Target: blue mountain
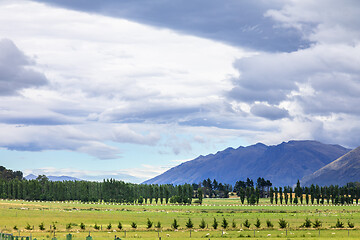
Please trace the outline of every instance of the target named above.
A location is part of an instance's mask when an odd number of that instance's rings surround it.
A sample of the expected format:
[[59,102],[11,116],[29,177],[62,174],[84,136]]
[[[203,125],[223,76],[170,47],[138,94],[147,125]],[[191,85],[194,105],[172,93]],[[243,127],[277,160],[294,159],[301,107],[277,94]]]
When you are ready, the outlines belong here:
[[274,186],[280,186],[293,185],[305,176],[309,175],[350,151],[351,150],[338,145],[324,144],[317,141],[288,141],[278,145],[270,146],[260,143],[246,147],[232,148],[228,148],[215,154],[210,154],[205,156],[201,156],[172,168],[162,174],[144,182],[146,184],[170,184],[199,183],[206,178],[215,179],[219,182],[234,184],[239,180],[245,180],[249,178],[256,181],[258,177],[262,177],[272,182]]
[[360,146],[323,167],[312,174],[304,177],[301,182],[302,185],[309,186],[312,184],[315,184],[323,186],[336,185],[345,185],[350,182],[360,182]]
[[[66,176],[48,176],[46,177],[50,180],[48,181],[80,181],[82,180],[74,177]],[[38,177],[33,174],[32,174],[25,176],[25,179],[28,180],[33,180],[37,178]]]

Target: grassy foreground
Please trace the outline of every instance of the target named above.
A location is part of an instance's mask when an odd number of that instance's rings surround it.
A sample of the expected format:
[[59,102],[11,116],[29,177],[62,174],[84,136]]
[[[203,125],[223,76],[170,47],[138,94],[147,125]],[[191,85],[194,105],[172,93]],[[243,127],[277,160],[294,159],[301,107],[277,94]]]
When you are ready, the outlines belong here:
[[[191,234],[192,239],[240,238],[249,237],[255,239],[276,239],[280,238],[289,239],[341,239],[345,238],[360,239],[360,211],[358,205],[339,206],[315,205],[304,206],[298,205],[269,205],[268,200],[262,200],[260,205],[251,206],[241,205],[238,199],[205,199],[203,205],[189,205],[185,206],[173,205],[124,205],[93,203],[84,204],[77,202],[35,202],[0,200],[0,230],[5,233],[11,233],[15,235],[28,236],[39,239],[50,239],[54,236],[53,227],[54,223],[56,227],[55,235],[58,239],[65,240],[68,233],[72,234],[74,240],[80,239],[84,240],[90,233],[94,240],[112,239],[116,236],[122,238],[140,238],[155,239],[162,238],[181,239],[190,238],[190,232],[184,225],[190,218],[194,224]],[[313,221],[318,218],[322,223],[320,230],[312,228],[299,228],[304,222],[306,217]],[[156,228],[147,229],[147,221],[148,217],[155,225],[159,220],[162,226],[159,232]],[[288,223],[288,227],[281,230],[278,223],[279,219],[285,219]],[[174,231],[170,226],[175,218],[180,225],[178,230]],[[344,229],[333,228],[338,218],[344,225]],[[229,227],[223,231],[221,225],[223,218],[229,223]],[[204,229],[200,229],[199,224],[203,218],[208,226]],[[219,224],[218,229],[214,230],[212,226],[215,217]],[[260,229],[253,226],[258,218],[261,222]],[[267,220],[271,221],[274,227],[269,229],[266,225]],[[355,228],[347,228],[348,221],[354,223]],[[244,222],[247,218],[250,223],[250,228],[245,227]],[[40,223],[44,223],[45,230],[39,230]],[[122,223],[122,231],[117,228],[118,222]],[[132,221],[138,225],[136,229],[131,227]],[[85,224],[85,230],[80,229],[80,223]],[[95,224],[101,227],[99,231],[94,229]],[[25,230],[26,226],[30,226],[34,230]],[[71,230],[65,227],[71,222]],[[231,226],[234,221],[237,227]],[[111,223],[111,229],[106,228]],[[13,229],[16,225],[17,230]]]

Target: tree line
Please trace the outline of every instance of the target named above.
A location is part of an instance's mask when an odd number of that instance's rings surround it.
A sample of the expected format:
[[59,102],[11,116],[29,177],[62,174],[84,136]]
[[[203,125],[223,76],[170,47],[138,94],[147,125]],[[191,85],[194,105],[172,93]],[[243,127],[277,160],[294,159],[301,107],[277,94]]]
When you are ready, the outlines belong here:
[[0,198],[5,199],[39,200],[48,201],[71,201],[94,202],[102,201],[106,202],[127,203],[147,204],[158,203],[162,204],[166,203],[191,204],[194,197],[197,198],[196,202],[201,204],[203,198],[228,198],[230,192],[236,191],[242,202],[246,198],[249,204],[254,204],[259,202],[259,198],[264,196],[266,191],[265,188],[271,186],[270,181],[266,181],[262,178],[258,178],[255,190],[253,180],[242,181],[238,181],[233,189],[232,185],[218,182],[216,179],[210,180],[209,178],[197,184],[186,184],[180,185],[164,184],[160,185],[156,184],[135,184],[113,179],[106,179],[101,182],[79,181],[51,181],[44,175],[40,175],[34,180],[25,180],[21,171],[13,171],[0,166]]
[[199,198],[198,203],[202,203],[202,197],[228,197],[229,193],[232,189],[231,185],[219,183],[215,180],[204,180],[205,186],[201,184],[184,184],[180,185],[164,184],[160,185],[156,184],[142,184],[126,183],[123,181],[112,179],[106,179],[101,182],[79,181],[51,181],[44,175],[39,175],[36,179],[30,180],[16,178],[8,179],[0,179],[0,198],[7,199],[41,200],[48,201],[71,201],[94,202],[102,201],[107,202],[126,203],[149,204],[166,204],[170,203],[187,204],[191,204],[194,198]]
[[360,196],[360,183],[349,183],[344,186],[333,185],[329,186],[324,186],[314,185],[302,187],[299,180],[295,188],[289,186],[281,187],[272,187],[272,183],[268,180],[259,177],[255,183],[252,179],[247,178],[246,181],[237,181],[233,188],[230,184],[219,183],[216,179],[210,180],[209,178],[197,184],[187,184],[179,185],[165,184],[161,185],[155,184],[134,184],[112,179],[103,180],[102,182],[78,181],[49,181],[45,175],[40,175],[34,180],[24,180],[22,171],[12,171],[0,165],[0,198],[7,199],[41,200],[50,201],[66,201],[99,202],[97,201],[124,203],[150,204],[155,203],[166,204],[171,203],[188,204],[192,203],[193,198],[199,198],[195,201],[201,204],[203,198],[228,198],[231,191],[236,192],[242,204],[258,204],[261,198],[270,198],[270,204],[349,204],[358,203]]
[[79,181],[50,181],[44,176],[40,176],[35,180],[14,179],[8,180],[0,179],[0,198],[7,199],[41,200],[48,201],[71,201],[94,202],[102,201],[106,202],[127,203],[149,204],[177,203],[186,204],[192,202],[193,194],[194,191],[192,185],[188,184],[174,186],[170,184],[159,185],[155,184],[139,184],[127,183],[112,179],[108,179],[101,182]]
[[344,186],[333,185],[327,186],[321,186],[312,184],[309,188],[308,186],[303,187],[300,185],[300,181],[298,181],[294,190],[291,186],[283,187],[278,187],[270,188],[270,203],[273,204],[335,204],[333,205],[342,204],[354,204],[354,201],[357,205],[360,197],[360,183],[351,182]]

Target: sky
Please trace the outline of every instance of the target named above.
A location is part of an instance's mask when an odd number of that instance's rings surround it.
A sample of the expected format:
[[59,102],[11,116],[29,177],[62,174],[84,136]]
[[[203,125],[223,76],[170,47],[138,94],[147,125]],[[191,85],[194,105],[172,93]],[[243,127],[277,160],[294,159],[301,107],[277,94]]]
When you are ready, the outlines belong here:
[[138,183],[155,176],[180,163],[230,147],[248,146],[260,142],[271,145],[291,140],[313,140],[354,148],[360,146],[360,4],[358,0],[255,0],[121,0],[0,0],[0,165],[29,174],[64,175],[95,181],[111,178]]

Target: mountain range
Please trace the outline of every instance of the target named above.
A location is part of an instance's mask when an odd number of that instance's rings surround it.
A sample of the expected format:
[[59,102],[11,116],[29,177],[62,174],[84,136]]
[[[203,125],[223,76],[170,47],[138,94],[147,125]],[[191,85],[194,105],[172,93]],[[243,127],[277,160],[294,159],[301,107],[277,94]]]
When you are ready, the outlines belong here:
[[[48,181],[80,181],[82,180],[74,177],[66,176],[48,176],[46,177],[50,180]],[[27,180],[33,180],[37,178],[39,176],[35,176],[34,174],[30,174],[24,177]]]
[[228,148],[215,154],[211,154],[204,156],[200,156],[170,169],[162,174],[144,182],[146,184],[171,184],[198,183],[208,178],[215,179],[219,182],[233,184],[239,180],[245,180],[249,178],[256,181],[258,177],[262,177],[272,182],[274,186],[295,185],[297,180],[311,174],[349,152],[351,150],[338,145],[325,144],[315,141],[307,141],[294,141],[284,142],[278,145],[270,146],[260,143],[246,147],[232,148]]

